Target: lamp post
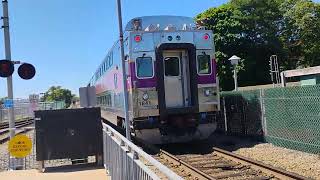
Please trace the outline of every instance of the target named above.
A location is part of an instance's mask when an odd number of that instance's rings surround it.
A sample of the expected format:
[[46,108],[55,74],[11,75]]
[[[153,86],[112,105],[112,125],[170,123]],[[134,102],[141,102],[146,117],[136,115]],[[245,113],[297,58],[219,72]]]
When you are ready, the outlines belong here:
[[238,85],[237,76],[237,72],[236,68],[238,64],[241,59],[242,58],[235,56],[237,55],[234,55],[230,58],[228,59],[230,60],[232,65],[233,65],[234,77],[234,81],[235,89],[233,90],[238,91]]

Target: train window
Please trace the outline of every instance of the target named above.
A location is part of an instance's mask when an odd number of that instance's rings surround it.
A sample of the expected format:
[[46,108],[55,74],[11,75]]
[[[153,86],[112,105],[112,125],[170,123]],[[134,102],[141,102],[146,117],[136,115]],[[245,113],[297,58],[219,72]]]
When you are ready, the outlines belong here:
[[198,55],[197,58],[198,74],[203,75],[211,74],[211,64],[210,55]]
[[113,53],[110,53],[110,54],[109,58],[110,56],[109,61],[109,66],[110,68],[113,64]]
[[136,59],[136,65],[137,69],[136,70],[136,74],[138,78],[149,78],[153,77],[153,61],[151,57],[140,57]]
[[165,75],[168,76],[179,76],[180,74],[180,65],[179,58],[177,57],[165,57]]
[[108,71],[109,67],[110,56],[108,56],[105,63],[106,64],[106,68]]

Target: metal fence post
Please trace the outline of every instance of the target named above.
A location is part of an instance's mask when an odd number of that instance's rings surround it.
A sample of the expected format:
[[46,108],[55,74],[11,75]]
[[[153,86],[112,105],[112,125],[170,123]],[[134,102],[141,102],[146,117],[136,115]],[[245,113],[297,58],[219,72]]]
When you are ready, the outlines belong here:
[[225,97],[222,98],[223,103],[223,107],[224,117],[224,122],[225,130],[225,134],[227,134],[228,130],[227,116],[226,109]]
[[261,112],[261,121],[263,133],[264,136],[268,135],[267,134],[267,129],[266,124],[265,109],[264,94],[264,89],[260,89],[259,93],[259,97]]

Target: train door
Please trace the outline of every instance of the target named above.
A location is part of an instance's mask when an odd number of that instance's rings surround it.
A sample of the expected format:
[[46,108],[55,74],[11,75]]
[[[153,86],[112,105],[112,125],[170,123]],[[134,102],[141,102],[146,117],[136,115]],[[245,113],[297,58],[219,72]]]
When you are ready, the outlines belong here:
[[188,101],[192,98],[190,98],[190,94],[189,61],[187,51],[183,50],[169,50],[163,51],[164,75],[164,82],[165,96],[166,108],[176,108],[187,107],[192,103]]

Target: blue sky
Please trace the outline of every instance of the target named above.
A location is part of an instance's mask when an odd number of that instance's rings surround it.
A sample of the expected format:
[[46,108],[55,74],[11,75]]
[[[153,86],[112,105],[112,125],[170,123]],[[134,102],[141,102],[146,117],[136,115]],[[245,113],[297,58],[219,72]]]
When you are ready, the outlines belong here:
[[[19,98],[26,97],[30,94],[44,92],[52,85],[60,85],[73,91],[73,93],[78,93],[78,88],[87,84],[91,76],[106,54],[107,50],[112,46],[113,42],[117,39],[118,31],[116,9],[116,0],[9,0],[9,6],[10,23],[12,58],[14,60],[22,60],[34,64],[37,71],[35,78],[31,80],[21,80],[15,71],[13,76],[14,80],[14,96]],[[134,17],[148,15],[177,15],[193,17],[199,13],[211,7],[225,3],[228,0],[203,0],[199,1],[191,0],[163,0],[159,1],[153,0],[122,0],[123,10],[123,21],[124,23]],[[0,97],[7,96],[6,85],[6,79],[0,78]],[[0,59],[4,59],[3,31],[0,29]],[[2,16],[2,5],[0,4],[1,8],[0,12]]]

